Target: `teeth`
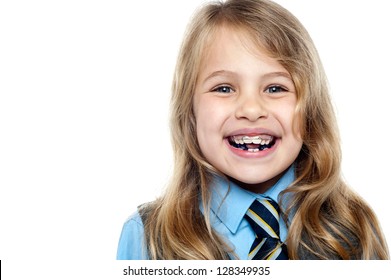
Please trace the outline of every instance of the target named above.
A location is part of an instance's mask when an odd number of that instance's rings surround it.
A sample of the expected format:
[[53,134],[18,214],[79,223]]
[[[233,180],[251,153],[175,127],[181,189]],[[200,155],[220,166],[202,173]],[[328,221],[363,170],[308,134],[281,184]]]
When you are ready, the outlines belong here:
[[267,135],[261,135],[263,136],[257,135],[259,136],[252,136],[254,137],[248,136],[233,136],[231,139],[237,144],[248,144],[267,145],[273,140],[273,136]]
[[257,138],[252,140],[253,143],[256,144],[261,144],[263,140],[258,136]]
[[255,149],[248,149],[249,152],[257,152],[260,150],[257,148]]
[[271,139],[266,139],[268,140],[262,140],[261,145],[268,145],[271,141]]
[[252,138],[248,136],[245,136],[242,138],[244,143],[247,144],[251,144],[253,140]]

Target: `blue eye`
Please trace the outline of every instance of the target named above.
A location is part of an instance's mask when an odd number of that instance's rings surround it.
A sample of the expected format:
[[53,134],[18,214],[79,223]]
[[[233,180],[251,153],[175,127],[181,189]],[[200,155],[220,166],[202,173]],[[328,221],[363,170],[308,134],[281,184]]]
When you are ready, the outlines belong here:
[[282,87],[277,85],[272,85],[274,86],[269,86],[266,90],[267,93],[278,93],[287,91],[288,90]]
[[227,86],[220,86],[215,88],[211,91],[222,93],[231,93],[235,91],[231,88],[232,87]]

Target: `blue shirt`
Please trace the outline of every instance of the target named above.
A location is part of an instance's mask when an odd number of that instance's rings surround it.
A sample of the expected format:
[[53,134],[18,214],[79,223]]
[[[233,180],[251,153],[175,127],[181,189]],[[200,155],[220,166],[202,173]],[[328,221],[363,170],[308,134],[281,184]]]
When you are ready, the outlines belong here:
[[[211,184],[211,210],[210,215],[212,227],[227,243],[232,248],[239,259],[247,259],[250,249],[255,237],[253,230],[247,221],[244,217],[248,209],[256,198],[268,197],[278,202],[278,197],[281,191],[285,190],[295,179],[293,165],[279,180],[275,185],[270,188],[263,194],[258,194],[245,190],[234,184],[218,177]],[[144,242],[144,229],[140,215],[136,212],[128,218],[123,227],[120,238],[117,253],[117,260],[137,260],[148,259],[148,255],[145,249]],[[285,223],[280,216],[280,239],[285,242],[287,235],[287,228]],[[284,205],[279,206],[284,210]],[[201,206],[202,213],[204,211]]]

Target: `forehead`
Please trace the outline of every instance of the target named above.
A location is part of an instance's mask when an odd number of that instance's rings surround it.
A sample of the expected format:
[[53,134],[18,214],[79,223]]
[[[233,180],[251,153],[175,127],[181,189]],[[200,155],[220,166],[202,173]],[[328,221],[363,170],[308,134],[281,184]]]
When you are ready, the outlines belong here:
[[229,24],[225,23],[222,23],[213,28],[211,32],[207,38],[204,49],[205,51],[204,57],[216,43],[218,41],[222,39],[232,39],[232,44],[235,40],[236,43],[240,42],[240,45],[245,49],[251,53],[255,55],[259,53],[265,54],[271,57],[275,57],[267,48],[263,41],[264,39],[260,34],[261,32],[253,30],[244,26]]
[[284,70],[280,63],[271,54],[261,42],[261,40],[249,32],[245,29],[223,25],[216,28],[210,35],[205,44],[201,58],[201,63],[199,73],[211,70],[216,70],[210,68],[227,66],[228,67],[236,67],[238,63],[242,65],[247,63],[249,66],[260,60],[281,70]]
[[[244,27],[240,26],[234,26],[223,23],[215,27],[206,38],[202,52],[201,57],[202,62],[207,62],[209,57],[213,56],[218,48],[228,47],[234,44],[238,45],[248,52],[255,56],[261,54],[266,55],[272,58],[276,58],[276,55],[274,55],[268,50],[263,42],[261,37],[253,31],[250,31]],[[226,45],[217,45],[223,43]]]

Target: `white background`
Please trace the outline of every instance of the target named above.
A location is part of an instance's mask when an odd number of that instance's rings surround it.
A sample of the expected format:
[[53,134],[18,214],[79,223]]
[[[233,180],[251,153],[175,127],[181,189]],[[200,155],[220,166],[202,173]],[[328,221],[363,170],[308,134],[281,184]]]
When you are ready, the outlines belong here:
[[[170,139],[168,131],[168,107],[173,70],[180,42],[186,25],[192,13],[204,1],[90,1],[84,0],[42,1],[1,1],[0,8],[0,257],[3,261],[3,274],[14,273],[7,279],[20,279],[28,275],[39,275],[41,279],[65,279],[75,271],[80,275],[101,275],[95,271],[86,271],[86,264],[91,266],[115,259],[117,244],[123,221],[142,203],[153,199],[160,194],[168,180],[172,166]],[[301,20],[314,39],[327,72],[342,136],[344,176],[349,184],[368,201],[377,214],[387,238],[391,243],[391,221],[388,217],[389,212],[390,164],[391,153],[390,136],[390,68],[391,62],[389,32],[391,21],[387,1],[333,1],[277,0]],[[53,278],[54,271],[61,272]]]

